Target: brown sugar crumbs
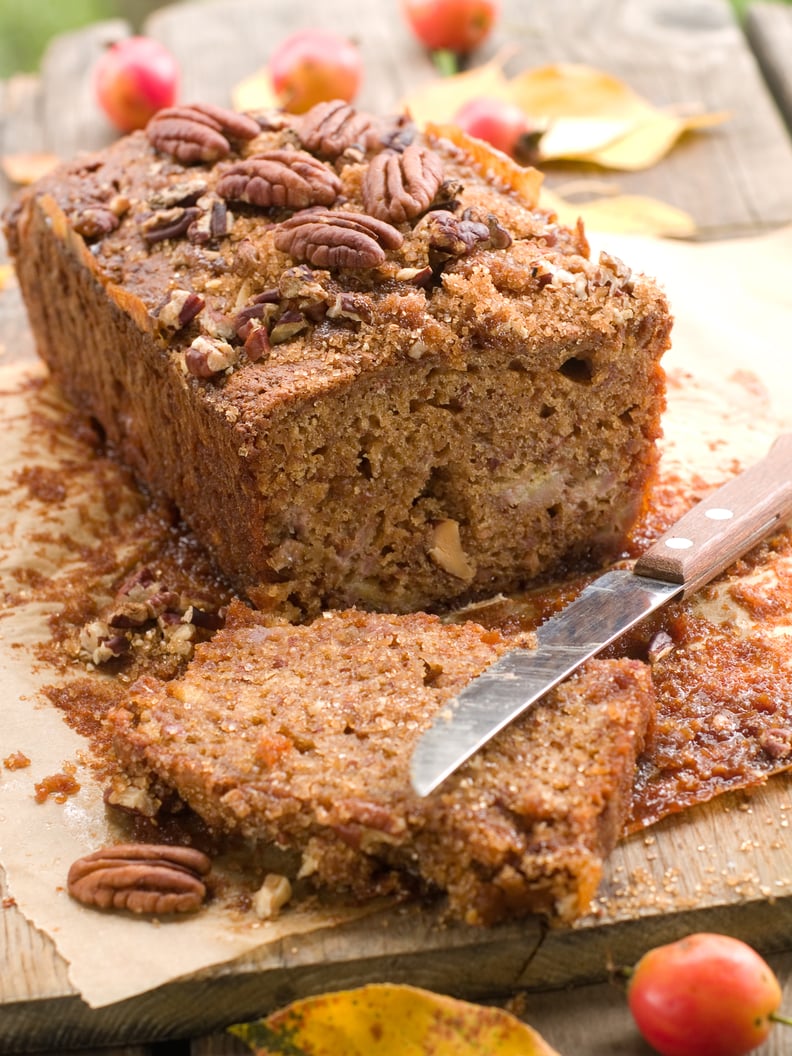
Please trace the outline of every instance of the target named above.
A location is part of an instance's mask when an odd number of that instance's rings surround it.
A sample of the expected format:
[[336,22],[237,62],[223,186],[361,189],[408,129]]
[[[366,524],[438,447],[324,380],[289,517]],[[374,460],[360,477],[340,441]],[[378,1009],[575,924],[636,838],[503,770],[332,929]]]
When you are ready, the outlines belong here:
[[73,772],[67,772],[67,765],[63,771],[47,776],[34,785],[35,793],[34,798],[37,803],[43,803],[51,796],[55,802],[61,804],[66,802],[67,798],[76,794],[80,789],[80,785],[75,778]]
[[3,764],[6,769],[13,771],[26,768],[30,765],[31,761],[22,751],[17,751],[3,759]]

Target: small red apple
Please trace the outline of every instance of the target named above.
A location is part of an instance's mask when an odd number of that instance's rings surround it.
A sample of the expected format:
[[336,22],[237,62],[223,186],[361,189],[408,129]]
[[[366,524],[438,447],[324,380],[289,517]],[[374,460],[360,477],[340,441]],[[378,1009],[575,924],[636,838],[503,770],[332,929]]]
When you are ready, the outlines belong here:
[[305,29],[297,32],[284,40],[272,53],[269,63],[269,70],[274,91],[281,106],[290,113],[304,113],[318,103],[339,99],[350,103],[358,93],[362,81],[363,65],[360,52],[353,42],[332,32],[315,29]]
[[502,99],[479,97],[462,104],[452,121],[465,132],[485,141],[523,164],[535,164],[537,160],[538,144],[541,134],[518,106]]
[[446,50],[458,55],[467,55],[477,48],[489,35],[499,14],[499,4],[493,0],[403,0],[403,8],[407,21],[416,37],[431,51]]
[[94,89],[99,105],[114,125],[122,131],[128,132],[145,127],[151,117],[160,109],[173,105],[177,98],[180,72],[177,61],[169,51],[156,40],[142,36],[133,36],[122,40],[108,48],[99,59],[94,70]]
[[643,956],[631,974],[628,990],[629,1007],[643,1037],[663,1056],[742,1056],[760,1045],[767,1037],[775,1021],[789,1022],[777,1014],[782,995],[778,980],[764,959],[746,943],[726,935],[711,933],[695,933],[676,942],[654,948]]

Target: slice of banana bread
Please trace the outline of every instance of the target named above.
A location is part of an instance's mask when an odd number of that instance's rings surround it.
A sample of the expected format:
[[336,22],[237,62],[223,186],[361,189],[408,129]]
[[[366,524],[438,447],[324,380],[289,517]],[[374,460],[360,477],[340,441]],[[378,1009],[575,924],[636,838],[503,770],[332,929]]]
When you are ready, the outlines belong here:
[[380,121],[339,103],[321,105],[302,117],[241,115],[202,104],[162,111],[149,126],[100,152],[65,165],[25,192],[7,216],[6,229],[38,347],[71,400],[99,421],[113,447],[147,486],[171,498],[225,572],[259,607],[306,613],[351,606],[401,612],[433,607],[517,586],[565,562],[601,559],[619,549],[642,503],[652,469],[665,388],[660,361],[671,323],[665,298],[654,284],[605,254],[592,262],[581,227],[571,232],[535,204],[536,178],[478,144],[418,133],[404,120]]
[[[111,715],[115,748],[130,778],[172,788],[214,829],[295,849],[302,854],[302,875],[311,875],[319,885],[365,897],[392,891],[424,889],[447,892],[451,914],[475,924],[536,912],[568,921],[584,911],[600,880],[603,860],[617,840],[630,804],[635,761],[654,707],[648,667],[636,661],[593,661],[527,715],[501,733],[428,798],[417,798],[409,783],[409,760],[420,733],[462,686],[516,641],[473,623],[449,625],[430,615],[381,615],[352,610],[322,615],[309,625],[277,623],[234,602],[225,629],[199,647],[183,678],[165,683],[145,676],[132,686],[126,704]],[[515,640],[530,647],[530,635]]]

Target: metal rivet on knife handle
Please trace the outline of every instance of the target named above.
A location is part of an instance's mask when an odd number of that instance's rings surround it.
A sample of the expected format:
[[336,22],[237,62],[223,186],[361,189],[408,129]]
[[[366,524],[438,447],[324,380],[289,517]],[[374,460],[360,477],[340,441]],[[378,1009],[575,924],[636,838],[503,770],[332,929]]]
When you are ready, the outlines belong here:
[[792,514],[792,434],[784,434],[776,440],[766,457],[715,491],[685,515],[636,562],[634,573],[684,585],[683,596],[687,596],[706,584]]

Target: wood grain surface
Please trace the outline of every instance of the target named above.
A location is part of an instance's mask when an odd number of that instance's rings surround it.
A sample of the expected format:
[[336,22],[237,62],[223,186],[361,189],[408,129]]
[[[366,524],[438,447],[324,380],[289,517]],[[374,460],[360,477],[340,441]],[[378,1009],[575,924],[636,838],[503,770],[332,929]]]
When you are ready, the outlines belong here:
[[[621,991],[607,979],[609,963],[629,963],[650,946],[693,929],[711,928],[742,936],[767,952],[784,982],[787,1008],[792,1006],[792,852],[786,837],[792,816],[792,784],[782,776],[752,793],[725,797],[625,841],[613,855],[595,914],[573,929],[547,932],[534,920],[485,932],[443,927],[415,910],[389,914],[307,938],[107,1009],[91,1010],[79,999],[50,940],[30,927],[12,905],[0,911],[0,1052],[62,1052],[71,1047],[126,1045],[101,1051],[107,1056],[150,1056],[154,1040],[193,1039],[177,1050],[195,1056],[227,1056],[248,1050],[216,1031],[230,1021],[257,1016],[299,995],[375,980],[405,981],[478,999],[524,994],[522,1013],[562,1054],[648,1054],[630,1023]],[[481,58],[513,45],[508,71],[558,61],[584,62],[616,73],[654,102],[730,111],[731,120],[704,135],[686,137],[667,159],[645,173],[606,173],[556,165],[546,175],[551,187],[581,176],[620,190],[654,195],[691,213],[704,239],[753,233],[792,221],[792,146],[783,117],[792,122],[791,50],[792,8],[766,2],[751,10],[746,38],[722,0],[505,0],[501,25]],[[386,110],[433,73],[430,62],[404,29],[396,0],[335,0],[331,3],[292,0],[287,4],[249,0],[210,0],[167,7],[152,15],[146,30],[173,50],[183,67],[183,98],[228,103],[234,86],[264,64],[273,45],[299,25],[324,25],[356,37],[363,51],[367,73],[361,104]],[[90,68],[107,43],[131,32],[128,26],[114,20],[53,40],[38,76],[22,75],[0,85],[0,154],[49,151],[63,157],[103,145],[115,135],[92,104]],[[34,355],[18,293],[11,287],[0,294],[0,345],[4,362]],[[788,1039],[777,1033],[760,1052],[767,1056],[789,1051]],[[7,182],[0,189],[0,201],[12,191]]]

